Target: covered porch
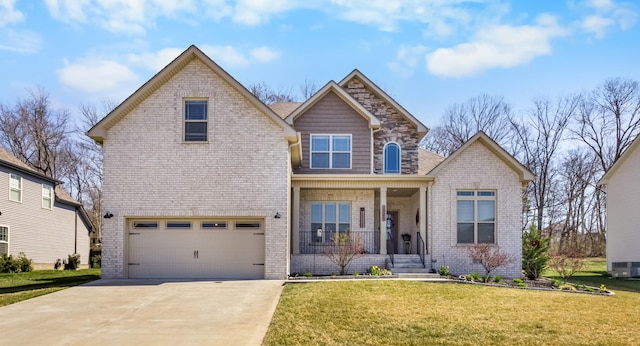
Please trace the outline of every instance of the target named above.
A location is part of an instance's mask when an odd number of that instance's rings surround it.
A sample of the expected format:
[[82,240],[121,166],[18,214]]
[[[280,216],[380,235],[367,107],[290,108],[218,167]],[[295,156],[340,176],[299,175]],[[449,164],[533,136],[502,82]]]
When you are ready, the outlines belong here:
[[[429,242],[427,200],[428,191],[433,182],[433,177],[412,175],[297,175],[293,174],[292,178],[291,225],[291,272],[310,272],[321,275],[332,273],[329,263],[322,265],[319,273],[318,262],[323,262],[322,255],[332,250],[334,246],[332,239],[336,234],[349,234],[351,238],[362,242],[364,254],[353,263],[350,270],[362,272],[372,265],[384,266],[387,261],[393,262],[393,254],[410,254],[419,255],[424,264]],[[311,257],[313,257],[313,268],[311,268]]]

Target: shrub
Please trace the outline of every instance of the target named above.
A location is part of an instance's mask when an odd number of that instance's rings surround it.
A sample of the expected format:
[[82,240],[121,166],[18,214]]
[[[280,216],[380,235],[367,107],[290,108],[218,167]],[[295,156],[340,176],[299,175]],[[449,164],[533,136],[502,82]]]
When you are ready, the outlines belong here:
[[522,287],[527,287],[527,285],[522,279],[518,278],[515,278],[514,277],[513,282],[517,284],[517,286]]
[[308,272],[306,272],[302,274],[304,275],[302,276],[307,277],[312,277],[312,273]]
[[523,233],[522,242],[522,268],[525,276],[529,279],[537,279],[548,266],[549,258],[548,252],[550,244],[550,239],[542,237],[541,231],[533,225]]
[[31,259],[27,258],[26,254],[21,251],[16,259],[12,255],[4,254],[0,257],[0,273],[11,273],[28,272],[33,270],[32,261]]
[[92,258],[92,268],[99,269],[101,268],[101,255],[94,255]]
[[494,277],[494,282],[499,283],[501,282],[503,278],[501,277],[503,276],[498,275]]
[[352,260],[363,255],[364,251],[364,245],[361,239],[356,235],[352,235],[348,232],[336,232],[331,236],[332,245],[326,249],[329,250],[324,255],[332,262],[340,267],[340,275],[345,275],[347,268]]
[[75,270],[79,268],[80,264],[80,254],[75,254],[71,255],[72,254],[68,255],[68,259],[66,264],[65,267],[66,270]]
[[565,282],[561,280],[559,280],[553,279],[551,282],[553,287],[559,287],[565,284]]
[[449,266],[441,265],[439,269],[439,275],[444,276],[449,276],[450,274],[450,268]]
[[478,272],[474,272],[467,276],[468,280],[470,277],[470,281],[474,282],[475,281],[482,281],[482,277]]
[[375,265],[370,267],[369,267],[366,272],[367,274],[375,276],[380,276],[391,275],[391,273],[389,270],[385,269],[383,269]]
[[353,276],[359,276],[359,272],[358,271],[354,271],[353,274]]
[[557,272],[564,279],[569,278],[579,271],[583,269],[584,265],[584,257],[579,251],[575,251],[571,250],[564,253],[557,253],[553,254],[550,258],[549,264],[550,268]]
[[502,253],[498,245],[482,243],[480,244],[476,244],[467,248],[468,255],[475,261],[481,264],[485,271],[485,281],[488,281],[491,272],[499,267],[507,265],[514,261],[513,255]]

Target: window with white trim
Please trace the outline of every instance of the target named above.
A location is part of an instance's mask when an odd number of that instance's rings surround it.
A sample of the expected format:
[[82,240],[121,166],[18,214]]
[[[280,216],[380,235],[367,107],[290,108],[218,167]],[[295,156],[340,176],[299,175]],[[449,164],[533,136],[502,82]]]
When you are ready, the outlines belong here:
[[185,100],[184,121],[184,142],[203,142],[207,141],[208,115],[208,100]]
[[49,185],[45,184],[42,184],[42,208],[47,209],[52,209],[53,203],[53,187]]
[[12,201],[21,202],[22,192],[22,177],[19,176],[15,174],[10,174],[10,189],[9,194],[10,192],[9,199]]
[[496,197],[495,191],[465,190],[458,190],[457,195],[457,244],[495,243],[495,221],[496,213],[495,209]]
[[[350,202],[311,202],[311,228],[312,238],[314,242],[331,242],[333,236],[336,232],[343,233],[347,233],[350,231],[351,215],[351,206]],[[322,229],[321,233],[317,233],[318,229]]]
[[8,243],[9,237],[9,228],[6,226],[0,226],[0,242]]
[[351,169],[351,135],[314,134],[311,135],[310,156],[310,168],[317,169]]
[[397,174],[401,173],[401,151],[400,146],[394,142],[386,143],[383,151],[384,153],[384,173],[389,174]]

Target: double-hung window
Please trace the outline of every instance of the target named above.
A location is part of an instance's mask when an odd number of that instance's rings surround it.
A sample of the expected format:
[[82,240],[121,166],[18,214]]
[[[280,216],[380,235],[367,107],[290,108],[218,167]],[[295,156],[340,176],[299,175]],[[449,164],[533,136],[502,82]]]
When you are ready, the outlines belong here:
[[46,184],[42,184],[42,208],[47,209],[52,209],[53,203],[53,190],[52,186]]
[[334,169],[351,169],[351,135],[345,135],[317,134],[311,136],[310,168],[319,169],[317,168]]
[[491,243],[495,243],[495,219],[496,213],[495,209],[496,197],[495,191],[458,190],[457,193],[457,243],[462,244]]
[[184,141],[189,142],[203,142],[207,141],[208,109],[208,100],[185,100],[184,123]]
[[15,174],[10,174],[10,186],[9,199],[12,201],[21,202],[22,192],[22,177],[19,176]]
[[312,239],[316,242],[331,242],[332,238],[336,232],[347,233],[350,231],[351,213],[349,202],[311,202],[311,225]]
[[397,174],[401,173],[400,162],[401,156],[401,152],[400,148],[398,144],[394,142],[390,142],[385,145],[384,150],[384,173],[391,174]]

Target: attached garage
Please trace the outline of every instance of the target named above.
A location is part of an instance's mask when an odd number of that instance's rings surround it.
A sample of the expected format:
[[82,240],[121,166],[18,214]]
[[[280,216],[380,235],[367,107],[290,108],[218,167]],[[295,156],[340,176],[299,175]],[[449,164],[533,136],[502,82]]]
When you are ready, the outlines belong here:
[[264,219],[187,219],[183,220],[143,219],[136,219],[127,221],[128,235],[128,278],[196,279],[201,278],[230,279],[264,279],[265,250]]

